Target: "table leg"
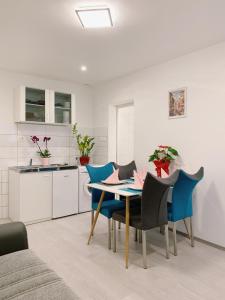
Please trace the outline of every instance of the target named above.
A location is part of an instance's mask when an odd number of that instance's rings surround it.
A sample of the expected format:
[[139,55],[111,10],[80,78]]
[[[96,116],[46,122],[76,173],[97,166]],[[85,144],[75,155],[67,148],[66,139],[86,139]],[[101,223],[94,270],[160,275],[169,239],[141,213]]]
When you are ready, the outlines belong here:
[[98,205],[94,218],[93,224],[92,224],[90,233],[88,241],[88,245],[89,245],[91,238],[93,234],[96,223],[99,215],[102,203],[105,195],[105,191],[102,191],[102,192]]
[[126,229],[125,246],[125,265],[127,269],[128,267],[129,250],[129,221],[130,215],[129,217],[130,211],[129,206],[130,202],[129,200],[129,196],[127,196],[126,199]]
[[[94,210],[92,210],[91,213],[91,228],[94,221]],[[94,234],[93,232],[92,237]]]

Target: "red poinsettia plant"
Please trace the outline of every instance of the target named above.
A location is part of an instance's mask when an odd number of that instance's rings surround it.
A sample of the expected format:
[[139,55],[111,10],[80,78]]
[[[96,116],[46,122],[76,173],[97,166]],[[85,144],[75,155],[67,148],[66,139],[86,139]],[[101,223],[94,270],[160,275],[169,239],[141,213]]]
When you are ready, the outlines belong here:
[[177,159],[175,158],[179,155],[177,150],[170,146],[168,146],[160,145],[149,158],[149,162],[153,162],[154,163],[156,167],[156,171],[158,176],[161,177],[161,172],[162,168],[169,176],[169,166],[171,161]]
[[46,135],[43,139],[43,142],[45,146],[45,147],[46,148],[42,149],[39,144],[40,139],[36,136],[31,136],[31,139],[33,143],[37,145],[38,149],[37,153],[39,154],[41,158],[47,158],[51,157],[51,155],[48,148],[48,143],[51,139],[51,137],[46,137]]

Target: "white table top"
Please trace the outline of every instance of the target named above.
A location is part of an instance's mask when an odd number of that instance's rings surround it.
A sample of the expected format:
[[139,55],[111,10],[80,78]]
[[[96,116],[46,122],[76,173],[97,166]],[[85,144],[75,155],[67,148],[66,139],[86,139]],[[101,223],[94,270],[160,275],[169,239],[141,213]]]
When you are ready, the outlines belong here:
[[93,188],[107,192],[113,193],[122,196],[134,196],[141,195],[142,193],[141,191],[133,190],[126,191],[122,189],[126,189],[133,185],[131,183],[127,184],[113,185],[109,185],[101,183],[90,183],[86,185],[89,186],[87,187]]
[[[90,183],[86,185],[89,187],[108,192],[122,196],[134,196],[141,195],[142,193],[142,191],[132,190],[126,191],[122,189],[124,189],[128,188],[133,185],[131,183],[127,184],[115,185],[109,185],[101,183]],[[169,194],[168,192],[167,202],[172,202],[172,193],[173,187],[170,187]]]

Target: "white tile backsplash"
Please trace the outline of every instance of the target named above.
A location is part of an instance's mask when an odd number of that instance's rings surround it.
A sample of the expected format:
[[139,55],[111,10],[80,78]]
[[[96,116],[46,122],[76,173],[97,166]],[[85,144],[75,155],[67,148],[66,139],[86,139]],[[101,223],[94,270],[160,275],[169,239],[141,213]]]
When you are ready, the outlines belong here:
[[108,128],[106,127],[98,127],[94,128],[94,136],[97,137],[107,137],[108,135]]
[[[3,183],[7,183],[8,181],[8,169],[6,170],[2,170],[1,175],[1,182]],[[13,166],[13,165],[14,164],[10,165]]]
[[[7,171],[8,169],[8,167],[17,165],[17,158],[3,158],[5,159],[0,159],[0,170],[4,170]],[[2,180],[5,180],[5,173],[3,173],[4,179]]]
[[18,124],[17,127],[17,135],[25,136],[40,135],[38,136],[42,135],[44,136],[46,132],[46,125],[42,125],[24,124]]
[[0,217],[1,219],[5,219],[8,218],[8,207],[1,207],[0,212]]
[[0,224],[4,224],[12,222],[9,218],[1,219],[0,217]]
[[97,164],[103,164],[107,163],[108,159],[108,128],[106,127],[98,127],[94,129],[95,145],[93,153],[93,162]]
[[1,195],[1,202],[0,206],[3,207],[8,207],[8,195]]
[[48,144],[49,146],[49,148],[56,147],[69,147],[70,139],[70,137],[68,136],[54,136],[54,139],[51,139]]
[[17,158],[17,148],[15,147],[0,147],[0,159],[6,159]]
[[17,147],[17,135],[9,135],[4,134],[0,135],[0,145],[1,149],[3,147]]
[[8,183],[6,183],[2,182],[1,187],[1,194],[4,195],[8,195]]
[[[18,139],[17,137],[18,143],[18,147],[31,147],[35,148],[37,146],[32,142],[31,137],[31,135],[18,135]],[[38,136],[42,141],[44,137],[44,135],[38,135]]]
[[45,133],[46,135],[51,137],[54,136],[58,136],[65,137],[65,136],[67,137],[71,135],[71,126],[52,126],[54,125],[50,126],[51,125],[47,126],[46,125],[46,129]]

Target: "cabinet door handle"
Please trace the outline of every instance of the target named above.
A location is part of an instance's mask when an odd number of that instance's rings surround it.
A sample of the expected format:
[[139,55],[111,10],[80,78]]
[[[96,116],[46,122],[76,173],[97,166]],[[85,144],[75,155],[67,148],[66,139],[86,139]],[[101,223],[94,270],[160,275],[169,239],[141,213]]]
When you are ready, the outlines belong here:
[[64,175],[64,177],[69,177],[69,175]]

